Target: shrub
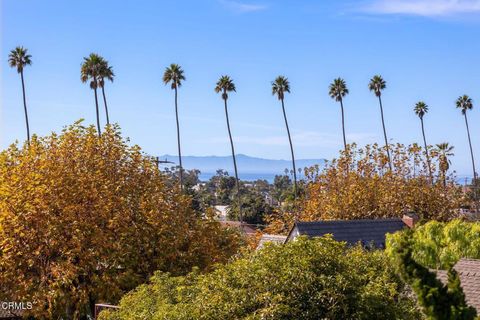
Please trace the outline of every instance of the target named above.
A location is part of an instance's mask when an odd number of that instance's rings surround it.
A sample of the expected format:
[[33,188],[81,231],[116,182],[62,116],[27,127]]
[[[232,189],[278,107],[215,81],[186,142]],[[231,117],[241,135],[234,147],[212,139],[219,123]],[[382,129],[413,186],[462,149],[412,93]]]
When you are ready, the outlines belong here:
[[342,243],[337,242],[328,237],[309,240],[300,236],[297,240],[282,246],[276,245],[268,245],[263,249],[240,258],[226,265],[219,266],[215,271],[205,274],[195,271],[185,276],[175,277],[165,273],[158,272],[151,279],[149,284],[142,285],[122,298],[119,311],[102,313],[100,318],[104,320],[147,319],[285,319],[418,319],[419,315],[414,302],[404,295],[404,287],[381,251],[366,251],[359,247],[349,249]]

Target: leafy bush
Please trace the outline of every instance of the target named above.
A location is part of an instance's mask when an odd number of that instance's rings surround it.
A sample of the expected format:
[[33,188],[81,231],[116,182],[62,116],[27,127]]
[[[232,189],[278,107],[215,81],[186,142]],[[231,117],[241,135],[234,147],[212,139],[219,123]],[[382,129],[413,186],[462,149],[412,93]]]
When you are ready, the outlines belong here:
[[[435,269],[447,269],[454,265],[460,258],[473,258],[480,259],[480,223],[476,222],[469,222],[458,220],[453,220],[448,223],[433,221],[427,223],[416,227],[412,235],[412,255],[414,260],[427,267]],[[403,235],[399,233],[387,235],[387,252],[391,257],[401,242]]]
[[143,154],[138,146],[127,146],[117,127],[108,127],[99,139],[93,127],[86,128],[77,123],[58,134],[53,134],[44,138],[33,137],[30,143],[22,148],[15,144],[0,153],[0,301],[35,301],[32,315],[38,318],[78,318],[91,314],[92,306],[97,301],[114,303],[127,291],[148,280],[155,270],[168,271],[176,275],[188,273],[194,265],[204,269],[217,262],[224,262],[236,251],[239,241],[238,235],[221,228],[217,222],[203,219],[191,209],[190,198],[180,193],[177,187],[168,187],[168,180],[156,167],[152,160]]
[[104,320],[151,319],[277,319],[420,319],[414,302],[405,295],[403,284],[395,274],[382,251],[366,251],[359,247],[349,249],[342,243],[337,242],[328,237],[309,240],[300,236],[296,241],[283,245],[268,245],[263,249],[236,260],[226,265],[219,266],[215,271],[205,274],[195,271],[185,276],[175,277],[165,273],[157,272],[151,279],[149,284],[142,285],[122,298],[119,311],[102,313],[100,318]]

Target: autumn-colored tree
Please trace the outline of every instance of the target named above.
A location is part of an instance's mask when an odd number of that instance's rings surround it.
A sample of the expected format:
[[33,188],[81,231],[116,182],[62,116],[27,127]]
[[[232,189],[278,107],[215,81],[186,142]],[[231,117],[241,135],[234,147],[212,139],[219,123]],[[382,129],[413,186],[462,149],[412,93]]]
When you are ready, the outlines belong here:
[[[423,219],[447,220],[454,216],[456,211],[464,201],[464,196],[460,187],[455,184],[453,176],[446,175],[446,188],[441,184],[430,185],[429,174],[426,162],[418,160],[423,156],[421,148],[406,147],[400,144],[390,146],[393,170],[389,170],[387,149],[376,145],[368,145],[361,149],[354,145],[347,145],[347,153],[342,153],[339,158],[327,163],[324,168],[314,167],[307,169],[307,183],[304,207],[298,219],[306,221],[340,219],[348,219],[399,218],[407,211],[414,211]],[[276,227],[267,230],[271,232],[284,232],[292,226],[293,219],[291,215],[280,213],[271,218],[271,225]],[[419,167],[420,163],[424,165]]]
[[179,187],[169,187],[168,177],[159,171],[151,158],[144,155],[139,147],[127,145],[117,126],[107,126],[105,132],[99,138],[94,127],[83,127],[79,121],[61,132],[42,138],[33,136],[29,147],[14,144],[0,154],[0,301],[34,301],[32,315],[39,319],[78,319],[90,314],[95,302],[116,303],[123,293],[146,281],[158,269],[180,275],[190,271],[193,265],[206,270],[216,262],[224,262],[236,251],[240,238],[236,233],[222,228],[211,216],[203,218],[191,209],[190,198],[180,192]]

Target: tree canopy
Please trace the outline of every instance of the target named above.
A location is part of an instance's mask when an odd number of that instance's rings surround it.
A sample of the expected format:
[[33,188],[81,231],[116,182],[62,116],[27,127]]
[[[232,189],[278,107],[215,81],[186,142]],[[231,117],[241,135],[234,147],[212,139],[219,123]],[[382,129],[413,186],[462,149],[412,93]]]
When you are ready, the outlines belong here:
[[171,187],[168,177],[159,171],[151,158],[144,155],[138,146],[131,146],[122,138],[118,127],[108,126],[100,138],[93,127],[84,127],[79,122],[64,129],[62,133],[41,138],[34,136],[29,146],[14,144],[0,154],[0,301],[35,301],[32,315],[38,318],[78,318],[91,313],[92,304],[99,301],[114,303],[127,291],[146,281],[156,269],[178,275],[188,273],[194,265],[206,270],[215,263],[224,262],[237,250],[240,238],[237,234],[223,228],[216,222],[202,216],[191,209],[190,197],[181,194],[178,187]]

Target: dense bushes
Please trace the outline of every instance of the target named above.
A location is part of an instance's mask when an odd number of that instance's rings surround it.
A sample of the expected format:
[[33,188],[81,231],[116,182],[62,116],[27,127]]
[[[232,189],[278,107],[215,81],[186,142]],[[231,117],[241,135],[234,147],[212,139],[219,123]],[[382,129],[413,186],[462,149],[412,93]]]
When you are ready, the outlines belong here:
[[205,274],[193,272],[183,277],[175,277],[165,273],[158,272],[151,279],[150,283],[139,287],[121,299],[120,311],[102,313],[101,320],[144,319],[277,319],[420,319],[415,303],[404,295],[403,283],[396,277],[383,252],[379,251],[368,252],[360,248],[347,249],[345,245],[328,238],[320,238],[309,240],[301,237],[294,241],[283,246],[269,245],[263,249],[225,265],[220,266],[213,272]]
[[[454,220],[447,223],[432,221],[422,225],[417,226],[412,234],[412,255],[415,261],[427,267],[435,269],[447,269],[455,264],[461,258],[473,258],[480,259],[480,223],[468,222],[458,220]],[[403,235],[399,233],[388,235],[387,240],[387,252],[390,256],[397,249]]]
[[0,301],[35,301],[32,313],[37,318],[78,318],[91,313],[93,303],[100,301],[114,303],[127,291],[148,280],[155,270],[167,271],[177,275],[186,273],[194,266],[207,270],[214,262],[224,262],[237,250],[239,237],[234,233],[221,228],[217,222],[203,218],[191,209],[190,198],[181,194],[177,187],[168,187],[168,180],[141,151],[138,146],[127,146],[117,128],[110,127],[99,137],[93,127],[85,128],[78,123],[66,129],[59,135],[53,134],[42,139],[35,137],[22,148],[15,144],[0,154]]

